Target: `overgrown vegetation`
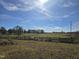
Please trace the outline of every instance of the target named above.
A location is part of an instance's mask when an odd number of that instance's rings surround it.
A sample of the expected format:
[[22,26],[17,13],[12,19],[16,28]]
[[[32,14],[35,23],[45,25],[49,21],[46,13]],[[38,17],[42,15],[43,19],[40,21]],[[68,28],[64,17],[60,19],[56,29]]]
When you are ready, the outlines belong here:
[[73,44],[59,43],[44,42],[31,41],[25,40],[27,41],[23,40],[16,40],[17,44],[18,45],[10,45],[4,46],[0,46],[0,59],[79,59],[79,44]]
[[53,42],[57,42],[70,43],[79,43],[79,34],[75,34],[77,35],[73,34],[72,38],[69,34],[64,34],[60,33],[62,34],[54,33],[39,33],[41,34],[35,33],[27,33],[23,34],[18,36],[19,35],[0,35],[0,39],[4,39],[15,40],[27,40],[40,41]]
[[[66,32],[61,32],[47,33],[42,30],[29,30],[27,31],[22,28],[23,27],[17,26],[12,29],[9,29],[7,30],[3,27],[0,28],[0,59],[79,59],[79,44],[73,44],[74,43],[79,43],[79,32],[70,32],[64,33]],[[72,43],[72,44],[68,44],[71,43]]]

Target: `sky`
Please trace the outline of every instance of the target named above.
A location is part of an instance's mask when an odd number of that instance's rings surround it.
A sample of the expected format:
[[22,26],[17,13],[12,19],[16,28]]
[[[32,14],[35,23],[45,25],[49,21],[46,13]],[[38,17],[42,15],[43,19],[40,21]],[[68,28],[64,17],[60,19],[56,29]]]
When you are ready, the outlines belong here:
[[79,31],[79,0],[0,0],[0,27],[2,26],[8,29],[9,28],[13,28],[13,27],[18,25],[23,27],[23,28],[27,30],[30,29],[42,29],[46,31],[47,32],[55,32],[66,31],[64,32],[70,31],[70,24],[72,21],[72,31]]

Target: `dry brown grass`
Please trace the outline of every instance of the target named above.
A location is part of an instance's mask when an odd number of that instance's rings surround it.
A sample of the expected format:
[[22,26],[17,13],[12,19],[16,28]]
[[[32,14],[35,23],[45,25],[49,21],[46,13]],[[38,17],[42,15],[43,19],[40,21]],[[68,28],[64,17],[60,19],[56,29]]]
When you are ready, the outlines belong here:
[[59,43],[45,42],[30,41],[24,40],[16,40],[17,44],[18,45],[12,45],[0,46],[0,59],[79,59],[79,44],[73,44]]

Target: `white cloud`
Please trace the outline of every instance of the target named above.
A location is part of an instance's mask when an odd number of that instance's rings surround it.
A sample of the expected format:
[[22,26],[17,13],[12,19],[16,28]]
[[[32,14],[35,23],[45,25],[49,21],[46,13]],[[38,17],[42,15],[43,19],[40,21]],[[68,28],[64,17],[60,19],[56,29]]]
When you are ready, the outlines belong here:
[[38,0],[16,0],[19,2],[15,3],[7,2],[4,0],[0,0],[0,4],[6,9],[10,11],[14,11],[18,10],[23,11],[27,11],[37,8],[41,10],[44,10],[45,11],[44,5],[47,0],[46,1]]
[[45,30],[47,32],[60,32],[64,30],[65,30],[65,29],[59,26],[49,27],[51,26],[34,26],[30,29],[37,29],[35,30],[41,29]]
[[[68,14],[65,14],[61,16],[55,16],[50,14],[48,9],[44,8],[46,7],[46,2],[47,4],[48,0],[43,0],[45,1],[39,0],[17,0],[17,3],[6,2],[5,0],[0,0],[0,4],[7,10],[10,11],[30,11],[35,9],[36,10],[45,16],[51,18],[59,19],[60,18],[66,18],[71,16],[75,13],[72,12]],[[69,7],[75,4],[71,3],[73,2],[67,2],[69,3],[65,3],[63,6],[65,7]],[[53,0],[53,5],[51,6],[54,6],[57,2],[58,4],[58,0],[54,1]],[[50,3],[50,5],[51,5],[51,4]]]
[[4,8],[8,10],[13,11],[18,9],[16,5],[9,3],[3,2],[5,1],[1,0],[0,3]]
[[77,12],[69,12],[69,13],[61,15],[62,16],[58,15],[60,16],[48,15],[48,16],[52,18],[57,19],[67,18],[72,16]]
[[46,8],[45,9],[45,5],[44,5],[48,0],[43,1],[41,0],[16,0],[18,1],[17,5],[16,3],[5,2],[4,0],[0,0],[0,3],[6,10],[11,11],[30,11],[34,9],[35,9],[42,14],[46,16],[49,16],[49,14]]
[[61,6],[66,7],[71,7],[76,5],[74,2],[70,1],[63,3],[63,5]]
[[25,0],[21,1],[23,0],[18,0],[18,3],[17,4],[8,2],[6,2],[3,0],[1,0],[0,3],[4,8],[10,11],[18,11],[16,10],[24,11],[28,11],[32,9],[33,8],[33,4],[32,4]]
[[63,15],[63,18],[67,18],[71,16],[77,12],[71,12],[68,14]]

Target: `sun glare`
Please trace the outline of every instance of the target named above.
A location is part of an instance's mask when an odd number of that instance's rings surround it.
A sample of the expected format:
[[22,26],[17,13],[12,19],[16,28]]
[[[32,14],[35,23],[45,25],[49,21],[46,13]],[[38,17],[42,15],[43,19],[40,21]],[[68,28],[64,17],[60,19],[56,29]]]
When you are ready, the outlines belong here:
[[39,0],[39,2],[42,6],[43,5],[49,0]]
[[39,0],[41,4],[42,3],[43,4],[47,2],[49,0]]

